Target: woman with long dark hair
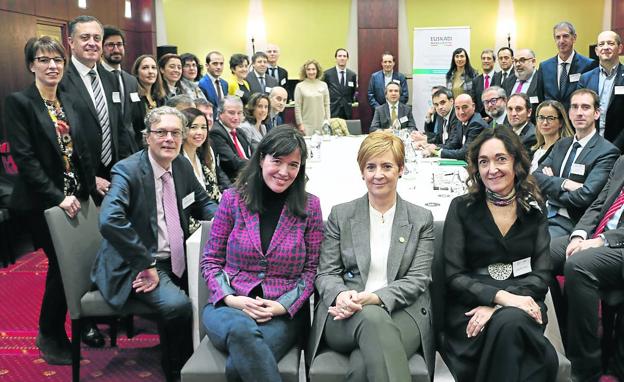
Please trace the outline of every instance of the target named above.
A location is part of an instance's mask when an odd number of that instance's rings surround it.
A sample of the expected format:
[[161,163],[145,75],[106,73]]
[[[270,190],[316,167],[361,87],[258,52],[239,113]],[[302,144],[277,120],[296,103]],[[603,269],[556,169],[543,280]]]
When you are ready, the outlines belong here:
[[466,93],[470,94],[472,90],[472,81],[478,74],[476,70],[471,66],[469,57],[467,51],[463,48],[458,48],[453,52],[449,70],[446,74],[446,87],[452,90],[454,98],[456,98],[461,94]]

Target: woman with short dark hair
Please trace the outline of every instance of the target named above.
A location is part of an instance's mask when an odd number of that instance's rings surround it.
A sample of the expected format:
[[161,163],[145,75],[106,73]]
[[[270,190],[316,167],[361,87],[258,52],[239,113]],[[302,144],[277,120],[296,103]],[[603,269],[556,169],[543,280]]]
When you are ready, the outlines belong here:
[[443,241],[446,276],[445,341],[442,345],[448,359],[447,363],[458,382],[481,381],[508,381],[554,381],[557,373],[558,359],[554,348],[543,334],[547,319],[544,301],[551,273],[549,253],[550,237],[542,198],[535,180],[529,173],[530,160],[517,135],[503,125],[483,131],[470,146],[468,154],[469,194],[457,197],[451,202],[445,222]]
[[307,330],[309,323],[305,309],[312,292],[322,237],[323,224],[319,198],[305,192],[306,143],[300,133],[290,127],[277,127],[268,132],[240,174],[234,188],[225,191],[213,222],[210,239],[206,245],[200,266],[210,292],[210,298],[203,312],[203,322],[210,340],[215,347],[228,353],[226,364],[226,375],[229,380],[258,381],[280,381],[277,363]]
[[198,82],[201,78],[201,71],[202,67],[199,62],[199,59],[193,53],[185,53],[180,56],[180,58],[182,65],[182,76],[180,79],[180,86],[182,89],[184,94],[188,95],[193,100],[200,98],[206,99],[205,96],[199,87]]
[[248,103],[251,95],[250,90],[250,86],[246,79],[247,73],[248,75],[249,60],[248,56],[241,54],[233,54],[229,61],[229,65],[232,75],[231,79],[228,82],[228,94],[238,96],[245,106]]
[[32,235],[34,247],[43,249],[48,259],[48,266],[45,289],[39,317],[39,331],[36,342],[42,357],[48,364],[71,365],[71,347],[65,329],[67,305],[57,258],[44,215],[46,209],[56,206],[60,206],[70,218],[74,218],[91,194],[95,195],[95,172],[90,166],[91,161],[86,142],[81,134],[80,117],[72,106],[72,95],[63,92],[58,86],[63,76],[66,60],[65,50],[59,42],[47,36],[29,39],[24,49],[27,68],[34,74],[34,83],[22,91],[11,94],[5,100],[5,122],[10,126],[7,130],[13,156],[20,171],[10,201],[11,208],[24,218]]

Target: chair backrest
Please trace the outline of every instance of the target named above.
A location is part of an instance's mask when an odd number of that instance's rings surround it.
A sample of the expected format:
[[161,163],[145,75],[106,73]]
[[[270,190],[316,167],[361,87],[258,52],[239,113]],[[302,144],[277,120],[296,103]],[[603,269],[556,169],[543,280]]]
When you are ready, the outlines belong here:
[[[198,299],[199,325],[199,337],[200,341],[206,335],[205,330],[201,319],[203,310],[203,308],[207,302],[209,297],[209,290],[201,272],[201,268],[199,268],[198,283]],[[201,224],[200,254],[199,258],[200,262],[203,255],[203,250],[210,236],[212,221],[202,221]]]
[[443,233],[444,221],[434,221],[434,253],[431,272],[432,274],[432,282],[430,287],[432,302],[433,326],[436,340],[438,340],[443,330],[444,326],[445,286],[446,279],[444,263],[444,255],[442,246],[443,240]]
[[351,135],[361,135],[362,133],[361,120],[357,119],[359,120],[346,120],[347,128],[348,130]]
[[95,260],[102,239],[98,226],[98,219],[99,213],[91,198],[86,202],[82,202],[80,211],[75,218],[70,219],[61,207],[53,207],[46,210],[45,215],[56,254],[62,277],[64,290],[70,315],[72,319],[80,318],[80,301],[82,296],[90,290],[92,283],[90,279],[91,269]]

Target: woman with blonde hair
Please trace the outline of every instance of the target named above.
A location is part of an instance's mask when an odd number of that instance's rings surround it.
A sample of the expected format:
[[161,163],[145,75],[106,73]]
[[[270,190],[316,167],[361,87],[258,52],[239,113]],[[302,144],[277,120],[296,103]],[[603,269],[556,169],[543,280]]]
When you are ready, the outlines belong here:
[[321,66],[317,61],[312,59],[305,62],[300,71],[300,77],[301,81],[296,85],[294,94],[295,106],[295,117],[297,128],[306,135],[311,135],[318,130],[320,131],[324,123],[330,119],[330,100],[328,88],[326,83],[320,80],[323,72]]
[[565,108],[560,102],[553,100],[547,100],[539,104],[536,111],[536,135],[537,143],[531,148],[532,162],[530,172],[533,173],[539,166],[543,159],[547,157],[554,144],[560,139],[564,137],[569,137],[574,135]]

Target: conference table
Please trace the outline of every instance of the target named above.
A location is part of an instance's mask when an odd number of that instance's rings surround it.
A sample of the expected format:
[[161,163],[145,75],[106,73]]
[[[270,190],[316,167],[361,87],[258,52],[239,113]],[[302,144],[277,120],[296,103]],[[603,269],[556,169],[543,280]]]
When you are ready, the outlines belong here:
[[[306,185],[307,191],[319,197],[324,220],[328,218],[333,206],[361,197],[368,191],[357,163],[357,152],[366,135],[340,137],[332,136],[314,137],[305,137],[309,148],[320,140],[320,156],[317,150],[307,150],[315,155],[306,161],[306,174],[309,179]],[[461,182],[466,179],[467,174],[462,161],[441,161],[436,158],[421,158],[415,151],[406,157],[412,158],[406,165],[404,174],[398,182],[398,192],[403,199],[430,210],[435,220],[444,221],[452,197],[465,193],[465,184]],[[198,302],[197,286],[200,275],[199,267],[201,230],[197,230],[186,242],[189,292],[193,305],[193,341],[196,348],[199,343],[199,311],[206,302]]]

